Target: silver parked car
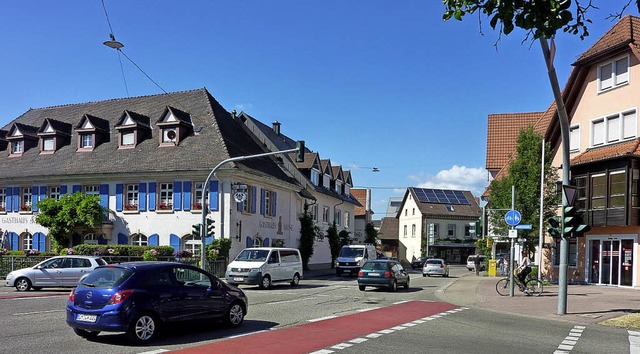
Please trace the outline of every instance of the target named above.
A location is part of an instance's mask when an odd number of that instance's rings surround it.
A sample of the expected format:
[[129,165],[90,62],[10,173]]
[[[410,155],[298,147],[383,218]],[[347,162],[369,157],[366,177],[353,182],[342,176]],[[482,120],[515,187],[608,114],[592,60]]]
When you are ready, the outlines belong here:
[[107,265],[108,263],[100,257],[75,255],[69,255],[67,256],[58,256],[50,258],[32,267],[16,270],[9,273],[6,278],[6,286],[10,287],[14,287],[19,291],[27,291],[32,288],[37,291],[45,287],[75,287],[81,277],[89,273],[98,266]]
[[432,258],[427,260],[424,264],[422,271],[423,277],[434,275],[440,275],[444,277],[449,277],[449,264],[445,260],[437,258]]

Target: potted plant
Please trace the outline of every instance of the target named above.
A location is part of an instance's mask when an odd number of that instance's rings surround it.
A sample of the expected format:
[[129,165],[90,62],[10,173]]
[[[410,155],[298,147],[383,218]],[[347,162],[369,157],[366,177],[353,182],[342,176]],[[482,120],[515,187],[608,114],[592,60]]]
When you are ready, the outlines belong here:
[[168,203],[162,203],[158,204],[158,209],[161,210],[171,210],[172,208],[172,204]]
[[31,210],[31,205],[21,205],[20,210],[23,211],[31,211],[32,209]]
[[125,204],[124,208],[128,211],[137,211],[138,209],[138,205],[136,204]]

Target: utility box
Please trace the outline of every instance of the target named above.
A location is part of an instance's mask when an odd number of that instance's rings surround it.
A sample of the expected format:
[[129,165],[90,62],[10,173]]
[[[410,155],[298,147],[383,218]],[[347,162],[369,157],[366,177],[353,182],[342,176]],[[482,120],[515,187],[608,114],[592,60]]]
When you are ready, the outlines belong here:
[[496,276],[496,267],[497,263],[496,260],[492,259],[488,261],[489,266],[488,267],[488,276]]

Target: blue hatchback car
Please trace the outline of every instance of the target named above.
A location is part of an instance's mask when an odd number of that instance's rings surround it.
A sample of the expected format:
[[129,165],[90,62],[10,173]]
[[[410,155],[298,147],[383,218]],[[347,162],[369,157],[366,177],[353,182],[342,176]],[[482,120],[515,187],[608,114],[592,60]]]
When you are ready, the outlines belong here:
[[240,326],[247,312],[248,302],[246,295],[241,289],[227,284],[211,274],[199,268],[187,264],[168,262],[131,262],[99,267],[82,279],[76,288],[71,291],[66,309],[66,321],[80,337],[93,338],[101,332],[125,332],[133,343],[141,343],[150,341],[156,336],[158,328],[165,324],[191,320],[221,320],[231,327]]

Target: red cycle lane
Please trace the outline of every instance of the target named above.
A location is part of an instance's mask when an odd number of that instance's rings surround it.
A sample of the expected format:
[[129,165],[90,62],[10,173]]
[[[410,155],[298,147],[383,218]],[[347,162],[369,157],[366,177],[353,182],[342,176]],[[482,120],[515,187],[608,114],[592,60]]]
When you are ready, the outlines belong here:
[[386,307],[330,319],[238,337],[205,345],[175,351],[171,353],[194,354],[220,353],[231,354],[259,353],[264,354],[274,353],[287,354],[308,353],[359,337],[453,309],[459,307],[451,304],[438,302],[411,301]]

